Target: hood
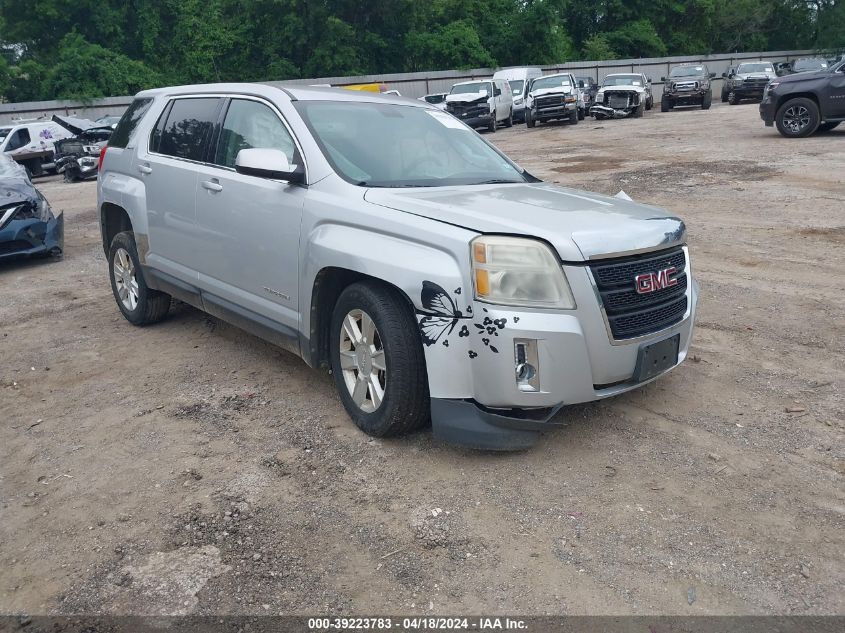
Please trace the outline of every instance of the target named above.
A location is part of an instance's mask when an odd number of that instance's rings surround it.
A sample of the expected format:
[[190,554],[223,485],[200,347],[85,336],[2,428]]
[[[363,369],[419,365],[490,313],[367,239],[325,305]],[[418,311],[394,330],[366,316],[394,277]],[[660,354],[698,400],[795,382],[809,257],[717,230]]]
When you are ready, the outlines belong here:
[[52,117],[52,121],[54,121],[73,134],[78,135],[87,130],[93,128],[103,127],[103,126],[87,119],[66,116],[54,115]]
[[556,87],[542,88],[533,90],[529,93],[531,97],[536,97],[548,94],[555,94],[560,93],[567,94],[571,94],[573,90],[571,87],[561,86],[554,86]]
[[792,83],[802,81],[811,80],[826,77],[831,73],[829,69],[824,70],[816,71],[803,71],[795,72],[777,78],[778,83]]
[[616,86],[609,86],[603,87],[598,91],[602,93],[609,91],[624,91],[635,92],[640,93],[645,92],[645,88],[631,85],[618,85]]
[[481,100],[485,101],[490,97],[487,94],[479,92],[475,93],[467,93],[451,94],[446,96],[446,103],[469,103]]
[[660,209],[620,199],[539,183],[512,184],[402,189],[369,188],[364,197],[369,203],[455,225],[482,233],[495,233],[538,237],[552,244],[563,261],[580,261],[623,252],[653,249],[683,242],[685,238],[684,222]]
[[773,72],[754,72],[750,73],[738,73],[734,76],[740,79],[770,79],[776,77],[776,74]]

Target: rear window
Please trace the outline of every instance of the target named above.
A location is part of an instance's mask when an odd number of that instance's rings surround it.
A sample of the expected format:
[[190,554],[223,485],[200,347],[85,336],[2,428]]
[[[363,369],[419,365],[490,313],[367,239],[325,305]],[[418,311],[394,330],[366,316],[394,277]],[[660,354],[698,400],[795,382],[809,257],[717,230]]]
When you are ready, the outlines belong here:
[[113,133],[109,139],[108,146],[122,148],[126,147],[133,133],[140,121],[146,113],[152,103],[153,98],[143,98],[139,99],[135,99],[120,119],[115,128]]
[[197,161],[204,161],[205,151],[216,120],[221,98],[182,98],[174,100],[161,116],[152,137],[151,150],[160,154]]

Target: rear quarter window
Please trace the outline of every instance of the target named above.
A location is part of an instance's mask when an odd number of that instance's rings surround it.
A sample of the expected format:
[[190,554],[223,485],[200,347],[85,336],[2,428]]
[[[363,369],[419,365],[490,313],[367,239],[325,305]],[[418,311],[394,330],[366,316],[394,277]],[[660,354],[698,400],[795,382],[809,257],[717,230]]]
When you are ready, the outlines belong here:
[[153,98],[142,98],[134,100],[118,122],[107,144],[111,147],[125,148],[128,144],[131,137],[141,120],[148,110],[153,102]]

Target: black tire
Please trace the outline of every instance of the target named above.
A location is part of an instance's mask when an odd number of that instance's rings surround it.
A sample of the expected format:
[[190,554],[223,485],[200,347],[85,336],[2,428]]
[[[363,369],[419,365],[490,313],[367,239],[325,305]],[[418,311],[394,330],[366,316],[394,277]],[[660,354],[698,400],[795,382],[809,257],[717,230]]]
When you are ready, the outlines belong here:
[[702,110],[706,110],[710,109],[712,102],[712,91],[708,91],[704,96],[702,101],[701,108]]
[[728,93],[727,89],[724,85],[721,91],[721,102],[723,102],[724,103],[728,101]]
[[[775,123],[779,132],[784,136],[790,138],[801,138],[809,136],[815,132],[819,126],[820,122],[819,110],[817,104],[811,99],[800,97],[788,100],[778,108],[775,119]],[[794,125],[787,124],[784,120],[788,117],[794,121]]]
[[530,110],[526,109],[524,114],[525,118],[525,121],[527,128],[534,128],[536,124],[534,120]]
[[[382,437],[404,434],[424,426],[430,419],[430,401],[425,360],[416,317],[404,297],[394,288],[375,281],[353,283],[342,292],[334,308],[331,322],[330,341],[331,366],[334,382],[346,410],[353,422],[368,435]],[[361,310],[372,318],[384,350],[386,377],[383,399],[374,411],[368,412],[356,405],[344,379],[340,361],[340,338],[345,316],[354,310]]]
[[731,91],[728,96],[728,103],[731,105],[737,105],[740,103],[740,99],[736,94],[735,92]]
[[664,97],[661,100],[661,112],[668,112],[672,109],[672,105],[669,99],[668,99]]
[[511,109],[509,116],[504,123],[505,127],[509,128],[513,126],[514,121],[513,116],[513,110]]
[[636,109],[633,114],[633,118],[642,118],[644,114],[644,112],[645,104],[640,104]]
[[585,118],[585,112],[583,108],[579,108],[578,111],[578,119],[580,120],[584,120]]
[[[138,326],[148,325],[160,321],[166,316],[170,306],[171,298],[168,294],[148,288],[144,278],[138,255],[133,233],[126,231],[117,234],[112,240],[109,251],[109,272],[112,290],[117,304],[124,317],[131,323]],[[130,259],[134,268],[134,275],[138,290],[137,295],[137,303],[133,310],[125,305],[119,294],[115,272],[115,259],[119,249],[125,251]]]
[[491,116],[491,121],[488,125],[488,131],[494,134],[497,130],[498,124],[496,111],[495,109]]
[[569,123],[573,125],[577,124],[579,119],[578,115],[577,106],[576,109],[570,112],[569,115]]
[[646,99],[645,109],[649,111],[653,109],[653,99],[654,98],[650,97]]
[[823,123],[818,126],[817,132],[821,133],[829,131],[837,127],[841,123],[837,121],[838,122],[829,122]]

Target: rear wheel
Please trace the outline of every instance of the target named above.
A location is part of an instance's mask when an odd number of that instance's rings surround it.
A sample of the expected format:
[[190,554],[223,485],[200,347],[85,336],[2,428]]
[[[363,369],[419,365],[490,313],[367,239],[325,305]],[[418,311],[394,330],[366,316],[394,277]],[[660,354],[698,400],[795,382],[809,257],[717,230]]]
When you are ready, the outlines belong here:
[[113,294],[121,312],[130,323],[141,326],[158,322],[166,316],[170,306],[171,298],[168,294],[148,288],[141,269],[133,234],[129,232],[120,232],[112,240],[109,256],[109,270]]
[[807,98],[800,97],[788,100],[778,109],[775,121],[778,131],[784,136],[791,138],[805,137],[814,133],[819,126],[819,109],[815,102]]
[[341,293],[333,311],[331,330],[331,364],[334,381],[345,408],[355,424],[368,435],[379,437],[403,434],[423,426],[430,419],[430,401],[424,355],[415,316],[407,302],[395,289],[375,281],[353,283]]

